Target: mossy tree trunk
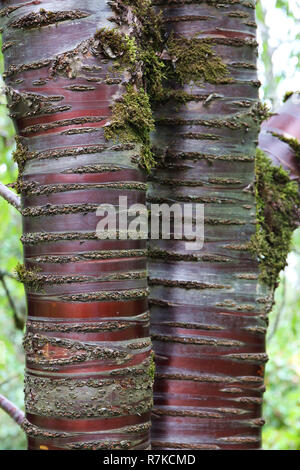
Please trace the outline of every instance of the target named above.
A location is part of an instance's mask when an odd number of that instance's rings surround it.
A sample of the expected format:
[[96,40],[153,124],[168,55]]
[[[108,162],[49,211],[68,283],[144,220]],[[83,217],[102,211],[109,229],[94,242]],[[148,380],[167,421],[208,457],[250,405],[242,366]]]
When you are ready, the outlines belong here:
[[160,167],[151,173],[148,202],[189,203],[196,202],[205,204],[205,243],[201,251],[187,251],[183,240],[151,240],[150,245],[150,295],[152,334],[157,368],[154,390],[154,406],[152,422],[152,448],[157,449],[256,449],[261,446],[262,410],[262,398],[264,389],[265,343],[267,316],[272,304],[273,285],[269,286],[259,279],[260,269],[257,256],[253,256],[251,248],[256,232],[256,210],[254,189],[256,148],[260,123],[265,111],[259,106],[256,62],[257,52],[255,13],[255,2],[251,0],[163,1],[154,2],[162,13],[167,40],[165,57],[169,79],[163,96],[155,111],[157,126],[153,141],[161,160]]
[[[186,250],[185,240],[152,240],[149,251],[152,328],[157,366],[152,441],[153,448],[184,449],[259,449],[263,420],[261,416],[267,318],[280,268],[284,265],[290,237],[296,192],[285,173],[271,169],[264,156],[258,154],[255,179],[255,151],[260,123],[266,112],[259,104],[256,64],[255,9],[254,0],[155,0],[156,8],[162,15],[165,35],[159,34],[159,18],[154,15],[148,0],[62,2],[19,2],[13,0],[0,2],[9,107],[19,135],[15,157],[20,169],[16,186],[22,196],[24,263],[17,271],[26,288],[28,307],[26,337],[25,427],[30,449],[143,449],[149,448],[149,413],[152,402],[152,366],[148,324],[145,241],[125,239],[120,232],[118,240],[100,240],[96,235],[96,209],[101,202],[117,205],[119,196],[128,196],[128,204],[145,202],[145,175],[141,165],[149,169],[154,162],[149,137],[154,124],[148,101],[152,101],[157,126],[151,143],[159,165],[149,178],[148,202],[205,203],[205,244],[201,251]],[[287,142],[296,151],[298,141]],[[276,246],[284,246],[276,255],[272,266]],[[269,141],[264,149],[270,154]]]
[[[141,160],[146,163],[148,133],[153,124],[146,108],[148,101],[140,78],[141,61],[135,60],[143,33],[141,20],[130,2],[86,1],[19,1],[1,1],[1,17],[5,63],[5,78],[10,114],[16,125],[18,140],[15,158],[19,166],[19,177],[16,185],[22,196],[24,265],[18,268],[19,277],[25,283],[28,308],[28,316],[24,343],[26,356],[25,400],[26,414],[25,429],[27,433],[29,449],[143,449],[149,448],[149,412],[152,402],[152,380],[151,345],[148,332],[149,318],[147,299],[145,240],[117,239],[99,239],[96,235],[97,218],[96,211],[99,204],[109,203],[117,206],[119,195],[128,196],[128,204],[145,202],[145,172],[138,167]],[[141,130],[134,120],[142,102],[144,119],[149,118]],[[134,111],[126,105],[126,113],[122,113],[128,94],[135,103]]]

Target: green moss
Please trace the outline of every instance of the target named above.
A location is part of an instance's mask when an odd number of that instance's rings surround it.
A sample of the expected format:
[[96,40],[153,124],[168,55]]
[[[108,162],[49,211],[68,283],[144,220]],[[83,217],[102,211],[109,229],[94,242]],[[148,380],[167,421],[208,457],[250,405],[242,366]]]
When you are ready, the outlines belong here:
[[280,167],[273,166],[269,158],[259,149],[257,149],[256,160],[256,180],[255,191],[256,197],[257,229],[256,234],[251,241],[251,251],[258,256],[260,267],[260,279],[265,283],[271,287],[275,287],[278,282],[278,277],[280,272],[286,265],[287,256],[290,250],[290,244],[293,231],[295,227],[296,214],[299,204],[298,186],[296,182],[291,181],[287,172]]
[[270,117],[275,114],[271,112],[271,110],[266,103],[262,103],[260,100],[257,105],[256,107],[255,105],[255,112],[259,119],[260,124],[261,123],[266,120],[270,118]]
[[118,72],[125,70],[131,75],[131,83],[127,85],[125,94],[115,102],[112,108],[112,116],[110,124],[105,128],[105,139],[117,139],[122,142],[136,142],[140,144],[140,153],[139,164],[149,171],[155,164],[154,157],[150,147],[150,132],[155,129],[150,103],[156,95],[162,92],[162,83],[164,76],[163,70],[165,66],[160,57],[163,46],[161,31],[161,16],[154,10],[151,0],[124,0],[122,4],[117,2],[111,5],[117,18],[123,23],[124,15],[128,17],[133,16],[130,26],[131,30],[130,37],[117,29],[111,29],[103,28],[95,34],[96,47],[102,48],[103,53],[115,60],[112,69]]
[[[210,45],[205,43],[202,39],[195,38],[187,39],[181,36],[179,37],[175,37],[171,35],[167,43],[167,48],[173,63],[173,75],[183,84],[192,81],[196,83],[205,81],[214,84],[231,82],[231,79],[228,77],[229,73],[226,64],[217,56]],[[172,71],[168,69],[169,74],[172,75]]]
[[156,94],[153,100],[156,103],[163,104],[168,102],[169,101],[176,102],[176,104],[184,104],[190,101],[194,101],[195,100],[195,96],[184,91],[179,89],[179,90],[174,89],[165,87],[161,90],[161,92]]
[[165,66],[160,56],[164,46],[162,36],[162,19],[161,14],[154,9],[151,0],[125,0],[124,3],[129,6],[136,17],[137,21],[136,34],[139,44],[140,55],[139,57],[142,63],[144,86],[151,100],[156,94],[161,92],[162,88],[162,82],[165,77],[164,72]]
[[112,116],[110,124],[106,127],[104,132],[106,139],[116,139],[124,143],[131,142],[136,142],[141,144],[141,157],[140,161],[141,165],[149,171],[155,162],[150,147],[150,133],[154,128],[154,121],[151,110],[149,98],[147,94],[142,88],[137,91],[133,85],[127,85],[126,91],[120,99],[114,103],[112,110]]
[[121,25],[125,18],[132,18],[130,25],[131,32],[130,37],[123,34],[115,30],[112,36],[109,30],[100,30],[97,34],[95,38],[107,43],[112,50],[121,57],[121,64],[131,65],[130,69],[132,75],[136,75],[137,67],[142,68],[142,83],[150,98],[160,91],[162,86],[164,64],[160,57],[163,47],[162,32],[162,23],[161,14],[154,9],[151,0],[124,0],[121,2],[110,3],[116,17]]
[[143,72],[145,87],[149,95],[150,100],[154,101],[156,96],[162,93],[163,88],[162,84],[165,77],[164,71],[165,65],[154,50],[150,46],[147,49],[143,51],[141,55],[141,59],[143,64]]
[[152,351],[151,356],[149,370],[149,375],[151,379],[152,383],[154,380],[156,367],[155,365],[154,354]]
[[272,135],[276,137],[283,142],[288,144],[294,152],[296,157],[297,158],[298,158],[300,162],[300,143],[298,139],[294,138],[285,137],[284,135],[273,132]]
[[30,270],[26,269],[24,265],[20,263],[18,263],[15,269],[17,276],[17,277],[20,282],[36,291],[41,290],[42,287],[44,283],[41,279],[37,274],[37,273],[42,270],[37,268],[34,270]]
[[287,92],[286,92],[283,98],[283,102],[285,103],[294,93],[293,91],[289,91]]
[[114,68],[122,69],[123,67],[132,65],[136,63],[138,51],[136,43],[134,38],[122,33],[115,28],[110,29],[108,28],[102,28],[95,33],[94,39],[99,42],[99,48],[102,49],[103,53],[108,56],[117,59],[114,64]]
[[26,162],[29,159],[32,154],[29,152],[27,147],[23,145],[19,137],[17,135],[15,138],[16,144],[16,148],[14,152],[13,153],[13,159],[18,165],[19,173],[22,173],[23,170]]

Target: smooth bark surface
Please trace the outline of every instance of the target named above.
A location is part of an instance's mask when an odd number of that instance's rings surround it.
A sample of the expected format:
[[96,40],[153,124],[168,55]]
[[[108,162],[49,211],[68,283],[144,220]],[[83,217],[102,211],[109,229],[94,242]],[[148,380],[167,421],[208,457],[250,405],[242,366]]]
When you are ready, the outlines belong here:
[[[249,250],[250,239],[255,233],[255,200],[253,192],[255,153],[260,122],[258,107],[257,52],[255,14],[255,2],[239,0],[209,1],[156,1],[163,14],[164,25],[169,35],[177,41],[202,39],[202,45],[209,45],[214,54],[207,54],[207,63],[218,58],[226,67],[229,74],[218,77],[212,72],[201,80],[190,71],[181,70],[181,80],[169,80],[169,89],[186,92],[185,103],[167,101],[156,110],[157,128],[153,141],[161,160],[161,166],[151,174],[148,202],[188,203],[196,202],[205,204],[205,242],[201,251],[185,250],[185,241],[173,240],[151,240],[150,245],[150,284],[151,320],[157,370],[154,389],[154,407],[152,421],[152,448],[157,449],[254,449],[261,447],[262,399],[264,384],[266,315],[272,305],[271,291],[258,280],[259,267]],[[175,51],[172,61],[175,71],[184,60]],[[186,44],[186,63],[192,60],[190,43]]]
[[[18,269],[20,278],[25,282],[28,307],[26,335],[24,341],[26,356],[25,398],[26,414],[26,428],[29,449],[145,449],[149,447],[149,411],[152,401],[151,347],[148,330],[149,318],[147,300],[145,240],[101,240],[95,235],[98,218],[95,211],[100,203],[118,204],[119,195],[128,196],[128,204],[145,202],[145,176],[136,163],[141,149],[135,142],[122,143],[105,139],[104,128],[109,124],[115,100],[123,96],[128,82],[135,83],[126,66],[119,74],[113,70],[116,55],[97,35],[98,30],[118,28],[124,32],[129,30],[128,24],[111,9],[112,2],[90,0],[76,1],[1,1],[1,17],[5,63],[5,77],[10,113],[14,120],[19,138],[15,157],[19,165],[18,187],[22,195],[23,237],[25,266]],[[128,15],[129,21],[133,21],[134,15]]]
[[289,172],[291,179],[299,183],[300,177],[300,128],[299,124],[300,114],[300,94],[296,91],[282,106],[277,109],[273,116],[262,124],[261,131],[259,135],[259,146],[271,159],[274,165],[278,166],[282,166],[285,170]]

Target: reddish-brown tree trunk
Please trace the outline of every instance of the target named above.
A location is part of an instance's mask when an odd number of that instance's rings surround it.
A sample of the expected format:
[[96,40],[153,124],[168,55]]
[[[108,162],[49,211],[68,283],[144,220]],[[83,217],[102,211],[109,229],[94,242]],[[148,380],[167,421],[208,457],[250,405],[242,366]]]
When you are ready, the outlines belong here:
[[[145,202],[145,175],[137,164],[141,145],[129,139],[126,143],[105,139],[104,126],[110,125],[113,104],[123,99],[127,84],[137,84],[126,63],[120,73],[114,70],[117,54],[105,41],[105,32],[114,28],[123,39],[129,28],[125,14],[118,16],[117,8],[112,9],[110,1],[34,1],[6,0],[1,2],[1,17],[5,63],[5,79],[10,112],[14,120],[19,138],[15,156],[20,170],[18,186],[22,196],[24,267],[18,267],[19,275],[26,285],[28,315],[25,340],[26,362],[25,395],[26,417],[25,427],[29,449],[143,449],[149,448],[149,412],[152,401],[151,347],[148,330],[149,318],[147,303],[145,240],[100,240],[95,233],[98,219],[95,212],[99,204],[108,203],[117,206],[119,195],[128,196],[128,204]],[[124,2],[131,22],[135,16]]]
[[[150,282],[151,320],[157,370],[154,391],[154,406],[152,422],[152,448],[157,449],[256,449],[261,446],[262,404],[264,366],[267,359],[265,352],[266,315],[272,303],[271,290],[258,280],[259,270],[257,261],[250,252],[249,242],[255,231],[255,198],[253,192],[255,153],[260,122],[258,102],[258,86],[256,66],[257,51],[254,1],[239,0],[175,1],[156,1],[156,5],[161,11],[169,39],[166,48],[172,62],[174,77],[167,85],[173,100],[166,100],[156,110],[157,128],[153,141],[162,160],[160,167],[151,174],[148,202],[189,203],[205,203],[205,242],[202,251],[188,251],[183,240],[150,240]],[[201,57],[203,62],[201,71],[199,67]]]

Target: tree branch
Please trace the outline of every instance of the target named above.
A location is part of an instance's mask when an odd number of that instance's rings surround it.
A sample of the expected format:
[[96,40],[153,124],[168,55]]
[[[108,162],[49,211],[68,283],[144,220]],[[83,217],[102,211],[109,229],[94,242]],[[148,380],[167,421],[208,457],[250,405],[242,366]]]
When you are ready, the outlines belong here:
[[286,300],[286,277],[284,274],[282,282],[283,288],[283,295],[281,303],[279,307],[278,306],[278,310],[272,330],[267,338],[269,342],[272,339],[276,332],[282,315],[285,306]]
[[6,398],[2,395],[0,393],[0,408],[6,412],[19,426],[23,426],[22,425],[24,421],[25,417],[24,413],[11,402]]
[[19,211],[20,211],[21,207],[20,197],[16,195],[13,191],[8,188],[4,184],[0,183],[0,196],[1,196],[8,202],[13,206]]
[[13,316],[15,325],[17,329],[22,330],[23,330],[24,326],[24,320],[21,318],[19,316],[14,302],[4,278],[6,274],[0,271],[0,281],[2,284],[4,290],[8,299],[10,306],[13,312]]

